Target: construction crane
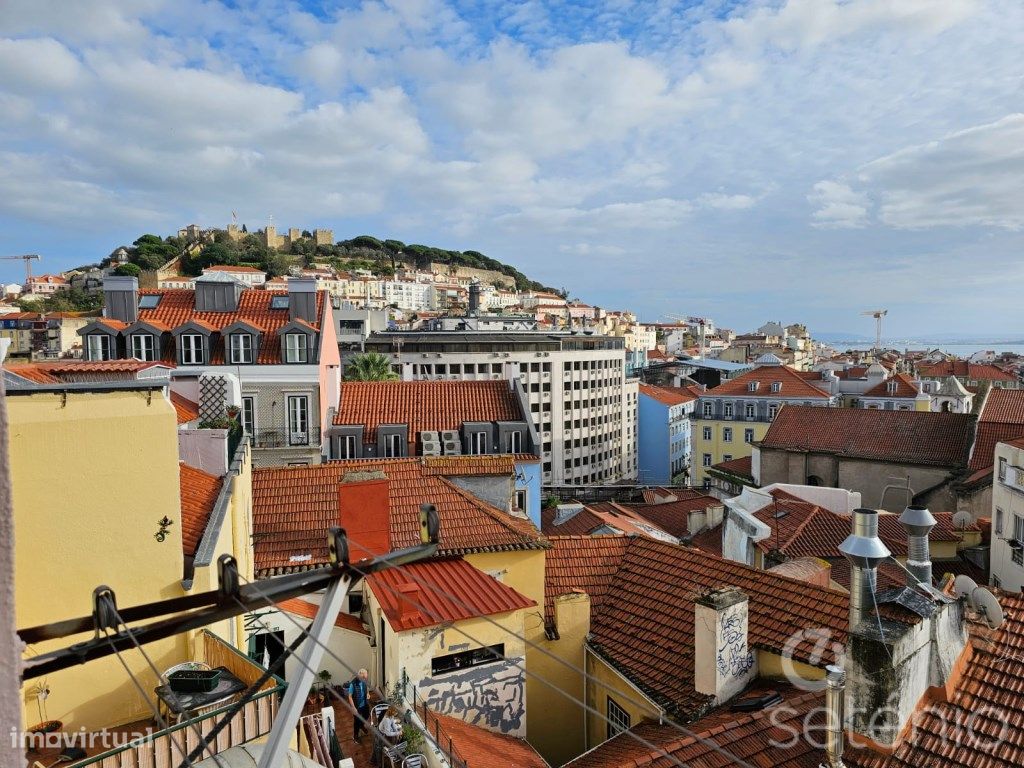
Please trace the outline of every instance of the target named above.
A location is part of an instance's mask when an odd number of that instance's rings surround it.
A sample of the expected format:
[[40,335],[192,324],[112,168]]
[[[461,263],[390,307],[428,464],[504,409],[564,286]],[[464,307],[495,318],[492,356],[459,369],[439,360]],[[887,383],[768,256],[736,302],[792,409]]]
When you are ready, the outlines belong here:
[[876,339],[875,350],[881,350],[882,318],[886,316],[888,311],[887,309],[880,309],[878,310],[871,310],[862,312],[861,314],[875,318],[876,322]]
[[24,255],[0,256],[0,259],[5,260],[23,260],[25,264],[26,276],[26,284],[29,282],[32,276],[31,261],[36,260],[40,260],[41,256],[37,254],[26,254]]

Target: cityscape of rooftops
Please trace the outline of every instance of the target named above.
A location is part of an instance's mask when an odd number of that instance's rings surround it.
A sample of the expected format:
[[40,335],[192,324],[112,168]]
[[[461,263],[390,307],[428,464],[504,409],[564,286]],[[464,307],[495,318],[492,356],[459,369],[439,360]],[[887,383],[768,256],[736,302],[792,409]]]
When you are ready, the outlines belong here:
[[96,768],[567,768],[773,766],[800,768],[1010,768],[1024,755],[1024,267],[1023,4],[1015,0],[95,0],[2,0],[0,7],[0,517],[0,766]]

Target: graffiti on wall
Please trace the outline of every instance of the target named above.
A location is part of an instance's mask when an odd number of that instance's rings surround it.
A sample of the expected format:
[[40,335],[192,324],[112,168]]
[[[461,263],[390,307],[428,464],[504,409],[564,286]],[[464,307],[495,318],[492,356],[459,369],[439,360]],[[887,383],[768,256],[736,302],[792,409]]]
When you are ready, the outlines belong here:
[[522,657],[480,666],[463,671],[424,678],[419,683],[422,698],[431,710],[456,717],[468,723],[509,735],[525,736],[525,682]]
[[744,617],[740,611],[731,613],[725,611],[721,617],[721,644],[717,651],[716,663],[720,674],[735,677],[740,677],[746,674],[754,665],[754,655],[748,651],[744,626]]

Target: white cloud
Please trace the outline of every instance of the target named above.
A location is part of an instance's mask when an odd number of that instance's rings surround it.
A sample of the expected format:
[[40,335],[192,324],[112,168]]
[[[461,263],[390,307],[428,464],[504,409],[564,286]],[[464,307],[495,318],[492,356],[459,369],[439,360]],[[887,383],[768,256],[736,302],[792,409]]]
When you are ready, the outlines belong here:
[[812,192],[808,197],[809,202],[818,208],[813,214],[814,226],[822,228],[858,228],[867,225],[870,202],[866,194],[854,191],[848,184],[837,181],[822,181],[815,184]]

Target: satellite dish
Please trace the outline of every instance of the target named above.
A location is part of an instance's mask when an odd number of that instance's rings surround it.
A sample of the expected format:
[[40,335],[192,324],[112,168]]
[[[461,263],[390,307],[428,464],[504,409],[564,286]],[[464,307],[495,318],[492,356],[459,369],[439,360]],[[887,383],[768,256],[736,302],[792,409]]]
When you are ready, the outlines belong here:
[[971,602],[974,604],[975,610],[984,616],[986,623],[990,629],[996,629],[1003,623],[1004,617],[1003,611],[996,596],[989,590],[978,586],[971,595]]
[[973,517],[969,512],[961,510],[955,513],[952,517],[952,525],[958,530],[965,530],[973,524]]
[[978,585],[974,580],[967,576],[962,574],[957,576],[954,581],[954,591],[958,597],[966,597],[969,605],[974,609],[974,604],[972,600],[972,595],[974,590],[978,589]]

